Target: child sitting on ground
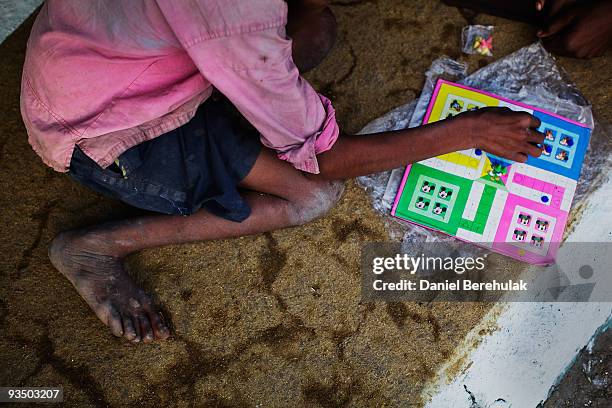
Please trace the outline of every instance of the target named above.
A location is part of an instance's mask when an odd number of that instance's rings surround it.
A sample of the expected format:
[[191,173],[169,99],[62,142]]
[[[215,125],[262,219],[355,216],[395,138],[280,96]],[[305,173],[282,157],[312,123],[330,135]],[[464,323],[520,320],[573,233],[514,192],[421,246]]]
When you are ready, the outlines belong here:
[[50,261],[70,282],[111,332],[134,342],[168,338],[170,329],[150,297],[126,273],[121,262],[128,254],[150,247],[243,236],[306,223],[326,213],[340,199],[343,179],[385,170],[453,151],[476,147],[521,163],[530,155],[539,157],[544,136],[535,130],[541,124],[534,116],[501,108],[482,109],[423,127],[369,135],[341,135],[330,100],[316,92],[300,74],[317,65],[333,47],[336,30],[334,17],[325,0],[183,0],[117,0],[46,0],[30,35],[22,82],[21,106],[31,145],[45,163],[95,191],[156,214],[61,233],[50,243]]

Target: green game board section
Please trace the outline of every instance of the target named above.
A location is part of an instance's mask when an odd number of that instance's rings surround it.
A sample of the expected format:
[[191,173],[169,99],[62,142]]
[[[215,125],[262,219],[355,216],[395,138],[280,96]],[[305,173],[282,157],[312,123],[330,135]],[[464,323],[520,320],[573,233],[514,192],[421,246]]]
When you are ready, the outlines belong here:
[[396,216],[445,232],[455,236],[459,227],[482,235],[486,225],[496,192],[496,186],[486,183],[473,221],[462,218],[472,185],[474,181],[432,168],[415,162],[412,166],[396,209]]
[[480,182],[484,184],[486,184],[492,187],[493,189],[498,188],[502,190],[507,191],[507,189],[504,184],[503,181],[499,180],[492,180],[490,176],[488,175],[487,175],[480,178],[479,181]]
[[[397,216],[455,235],[460,225],[462,213],[467,201],[472,181],[415,162],[412,166],[401,196],[396,209]],[[452,202],[439,198],[439,193],[444,186],[453,189],[451,197],[455,196]],[[424,181],[431,181],[435,186],[431,194],[422,191]],[[444,216],[433,213],[437,204],[447,207]],[[417,208],[415,203],[429,200],[429,204],[424,208]]]
[[473,221],[462,219],[460,225],[461,228],[480,234],[484,233],[485,226],[490,213],[497,189],[491,185],[485,185],[477,211]]
[[[418,194],[413,195],[411,200],[409,206],[413,211],[427,217],[434,216],[431,218],[444,222],[448,222],[453,210],[457,197],[456,191],[459,191],[459,187],[453,184],[445,182],[435,178],[424,175],[419,175],[416,185],[418,187],[425,186],[431,189],[428,191],[422,191]],[[440,196],[441,192],[452,193],[444,198]],[[435,208],[437,208],[440,213],[436,213]]]

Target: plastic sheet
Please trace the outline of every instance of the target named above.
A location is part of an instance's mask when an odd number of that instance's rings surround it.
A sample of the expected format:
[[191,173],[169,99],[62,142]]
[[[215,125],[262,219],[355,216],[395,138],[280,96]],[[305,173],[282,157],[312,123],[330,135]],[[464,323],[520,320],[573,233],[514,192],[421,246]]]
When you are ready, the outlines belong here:
[[[419,99],[398,107],[385,115],[369,123],[358,133],[366,134],[419,126],[422,122],[437,79],[442,78],[494,93],[513,100],[540,107],[586,124],[591,127],[595,125],[590,105],[556,64],[554,58],[537,42],[515,52],[469,75],[466,65],[446,57],[435,60],[426,74],[425,84]],[[400,221],[390,216],[391,207],[406,167],[402,167],[394,170],[360,177],[356,180],[370,195],[374,208],[380,213],[386,216],[388,229],[391,239],[400,240],[409,245],[416,245],[422,241],[444,241],[455,240],[451,237]],[[573,206],[576,207],[606,172],[602,170],[611,166],[610,158],[612,151],[612,146],[609,126],[595,126],[591,140],[591,144],[584,163]],[[474,245],[462,244],[457,241],[463,252],[474,253],[479,251]]]

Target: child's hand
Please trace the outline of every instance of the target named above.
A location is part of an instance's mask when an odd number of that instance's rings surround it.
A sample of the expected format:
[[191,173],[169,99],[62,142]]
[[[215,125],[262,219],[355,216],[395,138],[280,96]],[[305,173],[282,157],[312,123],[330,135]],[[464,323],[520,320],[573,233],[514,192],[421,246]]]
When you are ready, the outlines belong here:
[[544,141],[545,135],[535,130],[540,126],[540,120],[527,112],[515,112],[508,108],[500,108],[483,108],[476,111],[463,113],[450,122],[458,122],[465,133],[470,142],[470,147],[479,148],[495,155],[517,162],[526,162],[527,155],[538,157],[542,154],[541,147],[536,146]]

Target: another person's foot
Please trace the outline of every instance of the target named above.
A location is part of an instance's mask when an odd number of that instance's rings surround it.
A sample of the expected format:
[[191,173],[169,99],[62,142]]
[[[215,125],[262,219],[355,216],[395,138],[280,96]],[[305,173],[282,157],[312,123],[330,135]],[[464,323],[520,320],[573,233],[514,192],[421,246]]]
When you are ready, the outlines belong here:
[[166,339],[170,333],[161,313],[155,307],[151,299],[131,278],[126,272],[119,257],[111,255],[106,243],[94,234],[77,231],[60,233],[51,243],[49,249],[49,256],[53,265],[69,280],[101,321],[109,327],[113,335],[135,342],[150,342],[154,340]]

